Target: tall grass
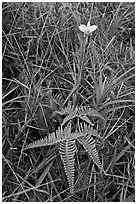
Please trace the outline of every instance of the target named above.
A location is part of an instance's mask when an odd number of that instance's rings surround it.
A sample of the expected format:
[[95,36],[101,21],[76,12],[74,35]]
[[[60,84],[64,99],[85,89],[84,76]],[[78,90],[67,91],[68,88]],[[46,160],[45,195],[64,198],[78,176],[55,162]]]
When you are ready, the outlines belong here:
[[[134,134],[134,104],[135,82],[134,78],[135,50],[135,18],[134,3],[107,3],[79,2],[69,3],[65,2],[21,3],[4,2],[2,10],[2,46],[3,52],[2,61],[3,115],[3,136],[2,140],[3,148],[3,202],[28,201],[75,202],[129,202],[134,201],[134,193],[135,189],[134,178],[134,145],[135,141]],[[63,117],[58,114],[52,114],[60,108],[66,107],[69,102],[73,102],[77,106],[87,106],[99,112],[105,119],[105,125],[99,118],[89,118],[101,137],[101,141],[97,143],[98,152],[107,175],[104,175],[99,172],[80,144],[77,144],[77,151],[75,159],[75,189],[73,194],[70,194],[64,168],[58,153],[58,145],[45,147],[23,151],[26,144],[42,138],[50,133],[56,131],[63,121]],[[76,80],[79,72],[78,68],[79,50],[80,45],[77,33],[81,34],[78,25],[87,23],[90,18],[92,24],[97,25],[98,29],[92,34],[92,38],[88,39],[84,60],[84,67],[78,89],[74,90],[77,81]]]

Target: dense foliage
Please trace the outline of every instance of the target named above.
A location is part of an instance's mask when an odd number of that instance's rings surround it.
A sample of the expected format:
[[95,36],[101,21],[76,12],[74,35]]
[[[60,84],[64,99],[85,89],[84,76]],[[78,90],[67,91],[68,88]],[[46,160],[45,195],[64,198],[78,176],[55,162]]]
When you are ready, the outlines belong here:
[[[135,55],[135,3],[85,2],[76,2],[70,3],[64,2],[22,3],[4,2],[2,6],[2,67],[3,123],[2,130],[3,136],[2,140],[3,150],[3,202],[29,201],[36,202],[52,201],[57,202],[129,202],[134,201],[135,182],[134,167],[134,146],[135,140],[134,115],[135,81],[134,77]],[[85,34],[78,29],[81,24],[87,25],[89,19],[91,25],[97,25],[97,29],[89,36],[85,37]],[[27,148],[31,142],[36,147],[36,141],[40,141],[36,148]],[[68,135],[72,136],[71,140],[67,140]]]

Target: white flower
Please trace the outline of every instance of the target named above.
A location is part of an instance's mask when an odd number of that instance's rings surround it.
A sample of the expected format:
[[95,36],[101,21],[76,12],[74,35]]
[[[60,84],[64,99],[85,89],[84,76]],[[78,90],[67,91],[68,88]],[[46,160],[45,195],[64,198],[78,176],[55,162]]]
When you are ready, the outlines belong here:
[[80,31],[85,32],[83,33],[90,35],[88,34],[92,35],[92,32],[96,30],[97,28],[97,26],[95,25],[90,26],[90,20],[87,24],[87,26],[83,24],[82,23],[79,27]]

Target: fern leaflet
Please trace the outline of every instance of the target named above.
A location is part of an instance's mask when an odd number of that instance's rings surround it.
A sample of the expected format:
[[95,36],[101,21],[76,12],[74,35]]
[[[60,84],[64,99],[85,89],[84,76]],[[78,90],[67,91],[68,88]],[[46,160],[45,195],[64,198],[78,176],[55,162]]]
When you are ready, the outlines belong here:
[[78,109],[78,114],[81,115],[86,115],[94,117],[97,117],[103,120],[104,121],[106,120],[104,118],[97,110],[89,108],[90,107],[80,106]]
[[55,144],[59,142],[65,141],[66,139],[61,128],[59,126],[58,130],[57,130],[54,132],[43,138],[39,140],[35,141],[32,143],[28,145],[25,145],[27,146],[23,149],[26,150],[32,148],[46,146]]
[[78,113],[77,112],[77,106],[75,109],[74,106],[71,105],[71,101],[70,103],[69,101],[67,107],[63,108],[60,109],[62,110],[54,111],[54,114],[58,113],[58,114],[62,115],[66,115],[66,114],[70,115]]
[[103,116],[97,111],[88,107],[84,106],[77,107],[73,108],[75,107],[71,105],[71,102],[69,102],[67,107],[63,108],[59,111],[54,111],[53,115],[58,114],[63,115],[67,115],[64,119],[62,123],[62,125],[63,125],[70,120],[76,117],[78,117],[92,126],[93,126],[93,122],[92,124],[90,120],[87,116],[96,117],[100,118],[103,122],[104,126],[105,124],[105,120]]
[[61,156],[61,158],[63,162],[64,166],[68,181],[70,189],[70,192],[73,193],[74,185],[74,164],[75,160],[74,158],[76,150],[75,145],[75,140],[67,140],[64,142],[60,143],[60,147],[59,151]]
[[81,130],[81,132],[77,132],[71,133],[71,128],[69,124],[64,128],[64,132],[60,126],[56,131],[41,139],[33,142],[33,143],[26,145],[27,146],[23,149],[26,150],[32,148],[40,147],[44,146],[53,145],[57,143],[63,142],[67,140],[67,139],[72,140],[74,140],[85,135],[84,134]]
[[100,162],[98,154],[96,147],[95,141],[91,135],[89,133],[87,136],[81,137],[77,139],[79,143],[83,145],[84,149],[88,152],[89,156],[93,159],[94,162],[98,167],[101,171],[104,171]]
[[59,105],[60,109],[61,108],[63,107],[62,103],[63,105],[64,100],[61,95],[57,94],[52,94],[52,98],[57,105]]

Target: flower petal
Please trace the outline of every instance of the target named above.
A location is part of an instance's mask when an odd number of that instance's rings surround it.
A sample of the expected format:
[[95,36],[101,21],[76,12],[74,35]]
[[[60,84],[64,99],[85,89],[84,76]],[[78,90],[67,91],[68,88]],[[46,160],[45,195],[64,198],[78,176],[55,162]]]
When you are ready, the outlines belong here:
[[97,29],[97,26],[96,25],[92,25],[91,27],[90,25],[89,32],[91,33]]
[[89,30],[86,25],[82,24],[79,26],[79,28],[82,32],[87,33]]

